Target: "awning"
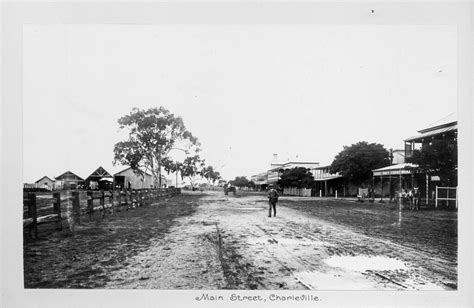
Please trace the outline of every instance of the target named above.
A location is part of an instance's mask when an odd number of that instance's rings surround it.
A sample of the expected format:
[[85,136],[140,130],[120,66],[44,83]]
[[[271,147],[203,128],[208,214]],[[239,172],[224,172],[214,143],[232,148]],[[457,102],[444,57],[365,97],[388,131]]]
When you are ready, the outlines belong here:
[[418,165],[409,163],[401,163],[403,164],[398,164],[385,167],[373,170],[372,171],[374,176],[394,175],[398,175],[411,174],[418,168]]
[[342,175],[331,175],[333,176],[329,176],[321,178],[315,178],[314,181],[327,181],[339,178],[342,178]]
[[416,136],[415,136],[405,139],[405,142],[416,141],[420,141],[425,138],[453,131],[457,131],[457,124],[452,125],[454,126],[445,127],[429,131],[427,131]]

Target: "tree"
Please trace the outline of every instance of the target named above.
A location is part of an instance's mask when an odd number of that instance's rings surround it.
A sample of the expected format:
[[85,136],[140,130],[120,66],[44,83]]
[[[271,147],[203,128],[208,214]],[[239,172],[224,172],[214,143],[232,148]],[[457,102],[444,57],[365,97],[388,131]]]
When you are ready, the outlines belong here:
[[330,167],[330,173],[338,173],[347,179],[357,184],[360,184],[370,179],[372,175],[372,170],[390,165],[390,156],[388,151],[381,144],[369,143],[365,141],[362,141],[350,146],[344,146],[342,151],[338,154],[336,156]]
[[205,161],[198,156],[200,155],[196,155],[188,157],[181,163],[177,163],[176,165],[178,169],[179,172],[180,170],[181,177],[182,179],[187,178],[189,179],[192,186],[193,188],[195,185],[195,180],[196,180],[195,176],[201,175],[203,170],[205,166]]
[[248,186],[249,180],[244,176],[237,176],[234,180],[230,181],[231,183],[231,185],[239,187],[244,187]]
[[278,185],[282,187],[310,188],[314,182],[314,178],[309,169],[302,167],[295,167],[295,168],[283,170],[280,180],[278,181]]
[[437,139],[423,145],[420,150],[414,150],[412,156],[406,159],[409,163],[417,164],[420,171],[425,173],[439,176],[443,185],[456,184],[455,182],[457,177],[457,146],[456,142],[449,141],[447,140]]
[[211,166],[206,166],[208,167],[203,168],[201,175],[207,180],[210,185],[211,181],[213,184],[218,180],[221,178],[220,173],[214,170],[215,169]]
[[246,186],[253,189],[254,189],[256,185],[255,184],[253,181],[249,181],[248,185]]
[[133,108],[130,114],[122,117],[118,120],[121,129],[126,129],[129,133],[128,140],[122,141],[115,144],[114,149],[114,164],[119,163],[123,165],[129,165],[136,174],[143,175],[145,171],[150,171],[154,177],[156,184],[161,188],[161,170],[164,163],[167,168],[174,163],[168,155],[174,148],[179,147],[188,154],[192,151],[199,152],[199,141],[186,128],[181,117],[177,117],[163,107],[146,109],[145,111],[137,108]]

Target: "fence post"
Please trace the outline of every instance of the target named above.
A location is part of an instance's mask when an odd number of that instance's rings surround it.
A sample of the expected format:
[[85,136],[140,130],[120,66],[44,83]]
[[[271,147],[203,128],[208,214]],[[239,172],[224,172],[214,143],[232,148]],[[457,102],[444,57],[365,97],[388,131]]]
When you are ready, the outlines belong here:
[[322,191],[320,188],[319,193],[319,197],[322,198]]
[[133,203],[132,199],[131,190],[129,189],[130,190],[126,190],[126,198],[127,210],[131,208],[131,204]]
[[123,212],[125,206],[126,209],[127,203],[127,199],[126,190],[124,190],[120,192],[121,196],[121,209]]
[[73,204],[72,195],[70,190],[68,190],[60,192],[61,198],[61,205],[60,203],[62,216],[66,216],[65,217],[67,221],[69,230],[74,234],[75,230],[74,222],[73,217]]
[[118,190],[117,195],[117,205],[118,205],[116,209],[119,212],[123,211],[122,210],[122,190]]
[[123,194],[123,193],[122,189],[121,191],[120,189],[118,192],[118,207],[117,209],[120,213],[122,210]]
[[34,230],[35,238],[38,238],[37,221],[37,213],[36,198],[36,194],[32,193],[31,193],[29,194],[28,195],[28,216],[30,216],[33,220],[32,224],[29,228],[28,230],[28,234],[31,239],[31,231]]
[[452,201],[448,199],[450,199],[449,194],[449,188],[447,188],[446,191],[446,199],[447,199],[444,204],[449,208],[450,206],[450,201]]
[[122,205],[124,209],[125,207],[125,210],[128,210],[128,196],[127,192],[129,192],[125,189],[123,192],[123,196]]
[[106,217],[105,216],[105,212],[107,209],[105,206],[105,191],[102,189],[100,192],[100,204],[102,205],[102,209],[103,213],[102,214],[102,218]]
[[81,223],[80,218],[81,214],[80,209],[80,198],[78,190],[71,193],[73,197],[72,204],[73,216],[74,224],[79,224]]
[[89,216],[89,220],[92,220],[94,215],[93,202],[93,193],[90,191],[88,191],[87,194],[87,207]]
[[438,186],[435,186],[435,208],[437,208],[438,202]]
[[114,212],[114,206],[113,202],[114,198],[113,191],[107,190],[108,194],[109,208],[109,215],[112,215]]
[[132,190],[131,192],[132,202],[132,208],[134,208],[138,207],[137,192],[136,190]]
[[114,213],[118,211],[120,211],[120,191],[114,190],[112,190],[112,197],[113,195],[112,202],[112,208]]
[[155,189],[151,189],[150,191],[149,198],[150,196],[149,200],[150,199],[149,201],[150,205],[154,203],[153,202],[155,198]]
[[[105,212],[107,212],[109,216],[110,215],[111,207],[110,200],[111,202],[111,195],[109,191],[107,190],[103,190],[104,206],[103,205],[104,211]],[[105,217],[105,214],[104,215]]]
[[142,190],[141,191],[141,196],[142,206],[145,206],[146,204],[146,199],[147,191],[148,190],[144,189]]
[[142,207],[143,205],[143,190],[139,190],[138,193],[138,206]]
[[106,217],[105,216],[106,209],[105,206],[105,195],[104,190],[99,191],[101,192],[100,199],[100,204],[102,207],[102,218]]
[[54,194],[53,192],[53,198],[55,199],[54,208],[55,213],[58,215],[57,222],[57,230],[62,230],[62,226],[61,207],[61,199],[60,194],[59,192],[55,192]]
[[109,189],[108,193],[109,191],[109,204],[110,202],[109,214],[113,214],[114,212],[114,196],[113,189],[111,192]]

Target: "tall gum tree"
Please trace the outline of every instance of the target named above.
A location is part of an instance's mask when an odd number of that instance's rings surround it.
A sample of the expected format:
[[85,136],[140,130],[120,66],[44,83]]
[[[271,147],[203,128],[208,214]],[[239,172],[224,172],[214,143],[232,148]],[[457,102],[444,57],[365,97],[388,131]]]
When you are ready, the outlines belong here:
[[210,166],[206,166],[208,167],[203,168],[201,172],[202,177],[206,179],[209,185],[212,181],[213,184],[218,180],[221,178],[220,174],[218,171],[214,170],[214,167]]
[[121,117],[118,121],[120,128],[128,131],[129,135],[127,140],[121,141],[115,144],[114,149],[114,164],[118,163],[130,166],[135,173],[142,176],[148,171],[151,172],[154,178],[155,185],[161,188],[161,170],[164,165],[173,164],[173,160],[168,156],[173,149],[179,149],[188,154],[192,152],[199,152],[199,143],[197,138],[192,135],[186,128],[181,117],[175,115],[163,107],[157,107],[144,110],[133,108],[130,114]]
[[202,176],[204,168],[205,168],[205,160],[201,159],[198,154],[193,156],[190,156],[185,159],[182,163],[178,163],[176,164],[176,168],[180,171],[181,177],[182,179],[187,178],[188,178],[190,182],[192,187],[195,187],[196,177],[197,176]]

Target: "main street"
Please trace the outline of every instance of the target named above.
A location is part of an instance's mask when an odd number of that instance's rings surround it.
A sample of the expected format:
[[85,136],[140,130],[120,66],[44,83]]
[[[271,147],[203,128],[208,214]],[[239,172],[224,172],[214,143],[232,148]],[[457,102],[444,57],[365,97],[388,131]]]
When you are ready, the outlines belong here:
[[264,194],[238,192],[237,196],[225,196],[222,191],[207,192],[184,192],[181,196],[162,201],[154,205],[111,216],[100,222],[85,223],[74,237],[52,234],[43,240],[25,245],[25,283],[26,287],[78,288],[230,289],[356,290],[448,290],[457,288],[457,212],[428,211],[412,212],[398,209],[397,205],[330,200],[320,201],[316,198],[281,197],[277,207],[277,217],[268,217],[268,205]]

